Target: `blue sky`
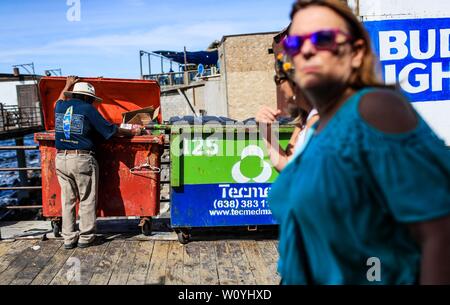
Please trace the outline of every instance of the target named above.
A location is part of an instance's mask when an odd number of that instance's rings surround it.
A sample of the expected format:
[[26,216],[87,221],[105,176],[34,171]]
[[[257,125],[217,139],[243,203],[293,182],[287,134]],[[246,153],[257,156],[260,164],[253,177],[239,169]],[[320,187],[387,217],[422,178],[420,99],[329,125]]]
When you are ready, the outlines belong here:
[[[37,74],[43,74],[44,70],[62,68],[63,75],[96,76],[127,78],[138,78],[140,74],[139,63],[139,50],[151,51],[164,49],[182,51],[185,45],[189,51],[205,50],[212,41],[221,39],[224,35],[282,30],[289,22],[289,14],[293,0],[230,0],[226,1],[198,0],[187,1],[175,0],[79,0],[81,4],[80,21],[70,22],[67,18],[67,12],[72,7],[66,4],[77,0],[22,0],[14,1],[0,0],[0,73],[12,73],[12,65],[34,62]],[[157,70],[158,63],[152,63]]]

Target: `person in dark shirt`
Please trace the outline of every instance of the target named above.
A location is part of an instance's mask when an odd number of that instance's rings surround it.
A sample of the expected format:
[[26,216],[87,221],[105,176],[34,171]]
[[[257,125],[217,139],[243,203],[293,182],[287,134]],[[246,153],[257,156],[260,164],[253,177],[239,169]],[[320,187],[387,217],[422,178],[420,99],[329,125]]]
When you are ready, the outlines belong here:
[[[62,217],[62,235],[64,239],[65,249],[72,249],[76,247],[84,248],[92,245],[95,239],[96,215],[99,170],[95,155],[95,139],[101,137],[107,140],[115,136],[132,136],[142,134],[139,128],[129,130],[120,128],[104,119],[92,104],[98,102],[103,100],[96,96],[94,86],[85,82],[80,82],[77,76],[69,76],[58,100],[55,109],[55,143],[57,151],[55,163],[58,180],[61,187]],[[79,213],[80,220],[79,231],[75,230],[76,218],[76,213],[75,209],[77,200],[80,202]],[[68,91],[73,87],[73,91]]]

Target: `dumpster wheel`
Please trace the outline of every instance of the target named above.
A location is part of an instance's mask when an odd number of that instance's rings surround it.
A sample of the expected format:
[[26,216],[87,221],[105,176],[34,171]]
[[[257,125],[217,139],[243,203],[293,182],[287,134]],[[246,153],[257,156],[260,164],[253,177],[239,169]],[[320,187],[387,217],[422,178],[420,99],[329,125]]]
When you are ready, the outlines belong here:
[[152,218],[142,218],[139,226],[141,227],[141,231],[144,236],[151,236],[152,234]]
[[51,223],[52,228],[53,232],[55,238],[57,238],[61,237],[61,233],[60,235],[62,225],[60,220],[52,220]]
[[191,234],[189,232],[180,230],[176,232],[177,234],[178,240],[181,244],[185,244],[189,243],[191,236]]

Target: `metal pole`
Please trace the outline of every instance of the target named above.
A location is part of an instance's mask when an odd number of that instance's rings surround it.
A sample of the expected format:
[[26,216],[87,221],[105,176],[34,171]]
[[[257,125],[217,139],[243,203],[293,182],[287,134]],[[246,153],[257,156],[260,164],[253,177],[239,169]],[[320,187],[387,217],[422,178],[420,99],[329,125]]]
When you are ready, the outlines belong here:
[[0,122],[2,122],[0,127],[3,131],[5,130],[6,122],[5,116],[4,113],[4,108],[3,103],[0,103],[1,115],[2,121]]
[[[16,154],[19,168],[25,168],[27,167],[26,160],[25,151],[21,149],[17,149],[19,150],[16,150]],[[23,171],[20,171],[19,174],[20,186],[27,186],[28,183],[27,172]],[[24,140],[21,136],[21,138],[16,138],[15,140],[16,146],[24,146]]]
[[163,57],[161,57],[161,74],[164,74],[163,59]]
[[141,80],[142,78],[143,80],[143,73],[142,60],[142,56],[143,54],[141,50],[139,53],[140,69]]
[[149,71],[149,75],[151,75],[152,74],[151,69],[151,55],[152,54],[148,53],[148,59]]
[[186,47],[184,47],[184,84],[187,85],[189,84],[189,79],[187,69],[187,56]]

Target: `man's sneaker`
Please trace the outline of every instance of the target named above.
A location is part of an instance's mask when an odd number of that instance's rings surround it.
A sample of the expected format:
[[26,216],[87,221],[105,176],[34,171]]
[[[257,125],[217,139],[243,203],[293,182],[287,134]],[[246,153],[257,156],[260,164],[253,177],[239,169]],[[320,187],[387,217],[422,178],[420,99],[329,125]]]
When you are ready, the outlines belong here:
[[77,242],[75,242],[68,244],[64,244],[64,249],[68,250],[73,249],[77,247]]
[[78,243],[78,247],[81,248],[87,248],[93,245],[94,243],[95,242],[91,242],[87,243]]
[[96,236],[91,242],[87,243],[78,242],[78,247],[81,248],[87,248],[91,246],[97,245],[101,245],[104,241],[104,239],[98,236]]

